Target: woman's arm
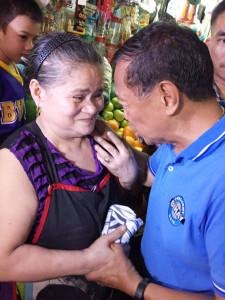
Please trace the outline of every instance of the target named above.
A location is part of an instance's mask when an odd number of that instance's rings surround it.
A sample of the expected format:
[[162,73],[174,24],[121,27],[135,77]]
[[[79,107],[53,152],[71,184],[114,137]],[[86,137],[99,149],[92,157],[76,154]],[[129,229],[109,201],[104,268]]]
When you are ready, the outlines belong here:
[[[0,281],[40,281],[67,275],[76,274],[84,274],[92,270],[95,270],[104,265],[111,254],[111,250],[108,246],[108,239],[104,236],[100,238],[91,246],[87,249],[80,251],[53,250],[30,244],[25,244],[32,227],[36,218],[38,206],[38,200],[34,189],[22,167],[19,162],[9,150],[4,149],[0,151],[0,218],[0,234],[1,238],[0,249]],[[111,243],[118,238],[124,233],[125,228],[123,227],[111,233]]]

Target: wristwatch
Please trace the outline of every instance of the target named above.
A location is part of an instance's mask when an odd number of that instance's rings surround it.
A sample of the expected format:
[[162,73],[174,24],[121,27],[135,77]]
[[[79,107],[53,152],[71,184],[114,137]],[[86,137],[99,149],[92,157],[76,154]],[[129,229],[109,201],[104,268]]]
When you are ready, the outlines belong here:
[[135,299],[139,299],[140,300],[145,299],[143,298],[144,292],[147,286],[150,282],[150,279],[146,278],[145,278],[141,280],[137,287],[135,294]]

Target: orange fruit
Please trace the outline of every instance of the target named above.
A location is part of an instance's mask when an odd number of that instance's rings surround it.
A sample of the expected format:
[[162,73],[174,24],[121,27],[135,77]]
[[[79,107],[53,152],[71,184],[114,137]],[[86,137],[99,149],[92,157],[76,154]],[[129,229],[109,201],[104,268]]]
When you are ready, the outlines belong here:
[[124,126],[123,135],[125,136],[129,136],[133,138],[134,139],[136,139],[135,131],[133,130],[128,126],[126,126],[125,128]]
[[133,147],[136,149],[140,151],[142,151],[144,149],[140,147]]
[[132,146],[134,145],[134,138],[130,136],[125,136],[126,141]]
[[117,132],[119,128],[119,125],[116,120],[108,120],[107,122],[112,129]]
[[137,139],[134,141],[134,147],[138,147],[142,149],[144,148],[144,144],[139,141],[141,140]]

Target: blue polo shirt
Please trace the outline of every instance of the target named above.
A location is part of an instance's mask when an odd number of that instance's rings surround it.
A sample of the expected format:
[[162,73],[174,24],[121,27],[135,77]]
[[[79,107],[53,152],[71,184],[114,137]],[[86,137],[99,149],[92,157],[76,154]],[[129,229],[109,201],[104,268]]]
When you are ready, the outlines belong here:
[[147,269],[154,279],[163,285],[174,289],[213,295],[215,290],[218,294],[225,298],[225,117],[219,121],[186,149],[176,155],[173,146],[168,144],[162,144],[149,160],[149,168],[155,178],[150,194],[145,229],[142,240],[141,249]]

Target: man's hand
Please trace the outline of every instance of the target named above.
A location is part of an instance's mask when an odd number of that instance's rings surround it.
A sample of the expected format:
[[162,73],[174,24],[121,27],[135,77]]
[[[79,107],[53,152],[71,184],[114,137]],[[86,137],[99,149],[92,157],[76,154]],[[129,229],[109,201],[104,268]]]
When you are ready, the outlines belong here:
[[85,276],[89,280],[96,281],[101,284],[107,286],[118,289],[125,292],[133,297],[135,293],[137,286],[142,279],[140,275],[139,275],[130,261],[126,256],[121,245],[119,244],[112,244],[110,248],[111,248],[111,252],[110,259],[103,267],[96,271],[91,272]]
[[87,260],[86,265],[88,269],[87,269],[85,273],[91,272],[91,271],[100,269],[101,268],[109,262],[112,258],[113,252],[111,248],[112,244],[124,234],[126,230],[126,226],[125,225],[121,225],[112,232],[110,234],[104,235],[100,237],[88,248],[84,250],[86,257]]

